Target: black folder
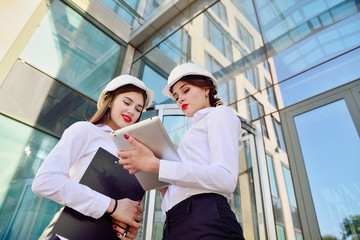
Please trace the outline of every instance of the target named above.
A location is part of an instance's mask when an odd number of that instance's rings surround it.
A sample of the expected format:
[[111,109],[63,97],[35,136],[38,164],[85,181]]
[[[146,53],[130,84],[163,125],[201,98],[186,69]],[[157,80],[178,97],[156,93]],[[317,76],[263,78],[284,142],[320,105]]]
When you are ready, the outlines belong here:
[[[145,192],[138,181],[135,175],[131,175],[122,166],[118,164],[118,158],[102,148],[99,148],[80,181],[80,183],[86,185],[92,189],[101,193],[114,199],[128,198],[136,201],[138,200],[142,200]],[[102,239],[106,240],[111,239],[118,239],[116,232],[112,227],[114,224],[111,217],[107,214],[98,219],[95,219],[84,215],[69,207],[65,207],[54,227],[53,232],[61,236],[71,240],[81,240],[85,239],[90,240],[92,239],[97,240]]]

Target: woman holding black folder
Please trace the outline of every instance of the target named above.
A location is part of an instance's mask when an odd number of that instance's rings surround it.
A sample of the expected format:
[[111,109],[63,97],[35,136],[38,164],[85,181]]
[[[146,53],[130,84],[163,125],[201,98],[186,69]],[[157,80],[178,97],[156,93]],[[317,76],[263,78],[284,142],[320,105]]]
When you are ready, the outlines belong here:
[[[143,210],[139,205],[139,201],[135,201],[128,199],[112,199],[79,183],[81,178],[95,153],[101,147],[116,156],[117,149],[110,135],[110,132],[132,124],[139,121],[143,110],[147,108],[151,105],[153,98],[153,93],[141,80],[129,75],[121,75],[109,82],[100,95],[97,104],[98,110],[89,121],[81,121],[75,123],[65,130],[60,140],[42,164],[35,177],[32,186],[33,192],[40,196],[46,197],[61,204],[69,207],[87,216],[97,219],[107,213],[114,219],[114,223],[113,227],[116,231],[117,236],[122,239],[126,226],[130,226],[127,234],[126,239],[133,239],[136,235],[141,222],[143,221],[142,214]],[[43,233],[40,239],[61,239],[62,237],[53,233],[52,229],[56,221],[62,210],[60,210]]]
[[223,106],[221,100],[216,97],[217,89],[217,82],[210,72],[198,65],[191,63],[185,63],[173,69],[169,76],[167,86],[163,89],[163,94],[176,100],[178,106],[187,117],[193,117],[192,127],[184,134],[177,150],[183,162],[169,161],[155,157],[151,150],[130,136],[125,134],[126,139],[135,146],[136,150],[122,151],[118,150],[119,162],[132,174],[140,171],[159,174],[159,180],[172,184],[168,188],[160,189],[162,196],[162,208],[166,215],[163,236],[163,240],[192,239],[217,240],[244,239],[242,229],[228,203],[237,184],[239,154],[242,147],[241,134],[241,122],[234,112],[227,106]]

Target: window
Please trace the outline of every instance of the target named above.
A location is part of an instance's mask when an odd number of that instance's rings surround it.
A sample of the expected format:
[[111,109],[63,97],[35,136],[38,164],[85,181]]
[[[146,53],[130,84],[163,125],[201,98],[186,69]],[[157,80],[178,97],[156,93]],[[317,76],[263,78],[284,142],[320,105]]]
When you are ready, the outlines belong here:
[[239,39],[241,39],[243,43],[247,46],[249,50],[253,50],[255,49],[254,44],[254,39],[253,37],[245,27],[241,24],[239,20],[236,19],[236,24],[237,32]]
[[151,86],[151,88],[154,92],[154,98],[153,103],[155,104],[174,103],[174,100],[171,99],[163,95],[162,92],[163,88],[165,87],[167,83],[167,79],[160,74],[151,67],[150,64],[145,63],[144,66],[142,76],[142,80],[147,86]]
[[260,117],[260,122],[262,131],[262,135],[267,138],[269,138],[268,131],[266,125],[265,119],[263,116],[261,119]]
[[0,239],[38,239],[44,229],[49,223],[55,214],[62,206],[48,199],[39,197],[34,194],[31,189],[32,180],[43,161],[58,141],[59,140],[33,128],[0,114],[0,123],[1,127],[0,136],[0,152],[2,156],[0,163],[0,187],[1,191],[0,198]]
[[97,28],[78,13],[60,1],[56,0],[51,2],[51,6],[31,38],[20,57],[49,75],[61,81],[96,101],[104,86],[112,79],[118,66],[118,61],[121,54],[125,54],[126,48],[103,33],[104,32]]
[[226,8],[225,7],[221,2],[218,2],[218,3],[211,7],[211,8],[218,17],[226,24],[228,24]]
[[[137,22],[134,21],[139,19],[139,17],[132,11],[136,11],[139,5],[139,0],[123,0],[127,5],[127,6],[121,2],[123,1],[107,0],[100,0],[103,4],[111,10],[118,16],[131,26],[135,26],[133,25]],[[128,9],[129,6],[132,9]]]
[[207,52],[205,50],[205,64],[207,69],[212,73],[214,73],[222,69],[223,68],[220,63]]
[[283,166],[282,166],[287,192],[291,209],[292,216],[294,228],[295,228],[295,234],[298,240],[298,235],[301,235],[302,237],[301,231],[301,227],[299,215],[295,197],[290,171],[287,167]]
[[255,66],[255,68],[251,68],[244,73],[245,76],[252,85],[253,85],[256,90],[259,90],[260,88],[259,75],[258,70]]
[[171,59],[174,63],[181,64],[185,62],[189,59],[191,58],[190,53],[190,38],[186,29],[182,28],[181,29],[177,31],[164,41],[157,46],[157,48],[161,50],[161,52]]
[[278,122],[272,115],[272,119],[273,123],[275,129],[274,130],[276,135],[277,141],[277,143],[280,148],[285,151],[285,145],[282,133],[281,125],[280,122]]
[[262,104],[257,101],[254,97],[250,96],[247,98],[246,99],[246,103],[248,115],[250,118],[250,120],[255,120],[259,118],[264,116],[264,108]]
[[209,19],[212,18],[207,14],[205,14],[204,23],[204,34],[206,39],[213,44],[215,48],[219,50],[229,61],[232,61],[232,52],[231,48],[232,46],[231,41],[222,31],[217,25],[213,19]]
[[277,104],[275,98],[274,88],[271,85],[268,79],[265,78],[266,89],[267,97],[268,101],[276,108],[277,108]]
[[282,208],[277,186],[276,176],[273,164],[273,159],[270,155],[266,154],[267,164],[269,176],[270,188],[271,190],[273,207],[276,226],[276,230],[278,239],[286,239],[283,214],[282,212]]

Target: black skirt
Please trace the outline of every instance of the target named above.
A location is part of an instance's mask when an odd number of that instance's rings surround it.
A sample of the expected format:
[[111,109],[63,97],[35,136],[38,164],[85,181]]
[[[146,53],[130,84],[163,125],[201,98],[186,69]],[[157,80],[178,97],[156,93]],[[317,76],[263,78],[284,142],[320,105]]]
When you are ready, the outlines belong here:
[[163,236],[163,240],[182,240],[186,239],[197,240],[203,239],[204,240],[244,240],[242,229],[228,203],[226,198],[222,195],[210,193],[205,193],[192,196],[184,200],[176,205],[166,213],[166,220],[164,224]]

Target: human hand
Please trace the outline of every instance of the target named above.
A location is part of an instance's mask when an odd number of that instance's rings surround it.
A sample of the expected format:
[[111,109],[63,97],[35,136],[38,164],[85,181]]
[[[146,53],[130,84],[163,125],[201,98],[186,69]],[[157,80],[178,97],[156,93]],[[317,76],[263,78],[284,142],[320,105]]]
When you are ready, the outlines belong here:
[[132,150],[118,150],[117,153],[118,157],[120,157],[119,164],[123,165],[124,169],[128,169],[130,174],[134,174],[140,171],[145,172],[158,174],[159,170],[160,160],[156,158],[152,151],[147,147],[141,143],[131,136],[125,134],[124,136],[129,143],[133,145],[136,148]]
[[118,203],[114,213],[110,215],[112,216],[111,217],[119,221],[129,225],[132,227],[139,228],[140,224],[143,220],[142,216],[141,215],[143,211],[143,210],[139,205],[139,201],[134,201],[127,198],[123,198],[125,199],[121,199],[117,200]]
[[[115,224],[113,226],[114,230],[118,232],[116,233],[119,239],[124,239],[123,236],[128,225],[126,223],[119,221],[115,219],[113,219],[113,221]],[[126,235],[125,239],[132,239],[136,238],[136,236],[138,232],[138,228],[132,227],[130,227]]]

